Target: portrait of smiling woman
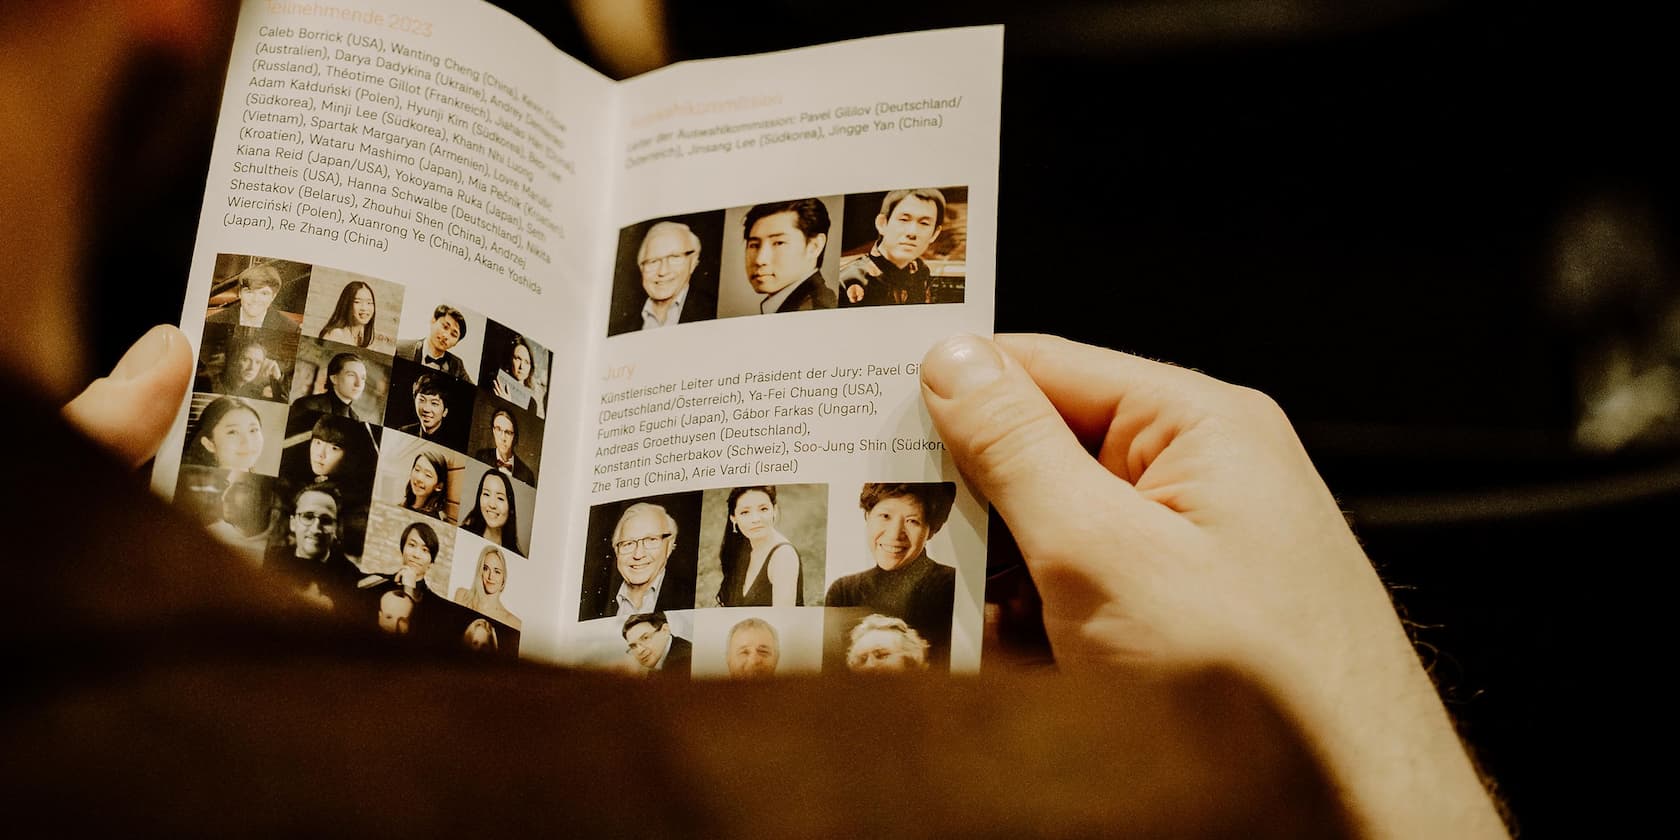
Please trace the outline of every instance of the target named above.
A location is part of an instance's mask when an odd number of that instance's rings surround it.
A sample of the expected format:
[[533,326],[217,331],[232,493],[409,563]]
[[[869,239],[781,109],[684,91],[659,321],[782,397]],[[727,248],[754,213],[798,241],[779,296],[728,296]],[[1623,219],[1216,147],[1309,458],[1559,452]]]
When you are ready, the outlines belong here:
[[865,548],[871,565],[863,571],[837,578],[828,588],[826,607],[865,607],[872,612],[903,620],[929,643],[929,660],[944,663],[949,654],[957,568],[934,560],[928,554],[927,543],[948,521],[955,496],[954,482],[931,483],[871,483],[863,485],[858,501],[863,514]]
[[518,630],[522,625],[520,618],[505,607],[501,600],[508,581],[507,558],[501,550],[493,546],[487,546],[481,552],[471,588],[457,587],[452,600],[481,614]]
[[401,504],[403,508],[432,516],[447,522],[454,522],[448,510],[450,465],[446,456],[439,451],[427,449],[421,452],[414,457],[403,492],[404,496]]
[[403,285],[394,282],[333,267],[316,265],[313,270],[302,320],[302,334],[307,337],[388,354],[394,350],[396,331],[405,297]]
[[258,464],[265,451],[265,435],[262,417],[253,405],[240,398],[221,395],[207,404],[199,414],[196,426],[189,436],[183,455],[183,464],[215,467],[235,472],[249,471]]
[[488,470],[481,476],[474,498],[474,507],[462,520],[462,528],[495,544],[521,555],[525,554],[520,544],[516,503],[511,480],[495,470]]
[[343,288],[333,311],[318,336],[323,339],[367,348],[374,338],[373,321],[377,312],[374,291],[370,285],[361,281],[352,281]]

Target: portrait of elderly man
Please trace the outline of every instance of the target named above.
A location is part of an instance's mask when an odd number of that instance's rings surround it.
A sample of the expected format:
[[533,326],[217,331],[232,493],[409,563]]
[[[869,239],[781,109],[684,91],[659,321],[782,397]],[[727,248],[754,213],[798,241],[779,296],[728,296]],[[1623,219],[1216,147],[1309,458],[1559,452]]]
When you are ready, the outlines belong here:
[[844,265],[839,274],[842,305],[882,305],[935,302],[929,267],[922,257],[943,230],[947,199],[939,189],[917,188],[888,192],[875,219],[876,241],[867,253]]
[[864,571],[836,579],[827,590],[826,607],[864,607],[880,614],[903,620],[929,643],[931,661],[942,662],[948,660],[956,575],[955,567],[936,562],[926,554],[926,542],[947,523],[955,497],[954,483],[871,483],[863,485],[859,504],[863,512],[865,544],[873,565]]
[[854,672],[868,673],[903,672],[927,669],[929,643],[914,629],[901,619],[871,613],[850,630],[846,660],[847,668]]
[[717,301],[712,293],[691,283],[701,255],[702,241],[686,223],[662,220],[650,227],[643,240],[636,259],[645,296],[636,329],[651,330],[673,325],[715,318]]
[[780,659],[780,644],[779,635],[775,627],[761,618],[750,617],[734,625],[729,632],[725,654],[729,676],[738,679],[762,679],[775,675]]
[[[648,501],[637,501],[624,508],[617,518],[606,540],[611,569],[602,569],[599,564],[586,572],[585,599],[580,608],[580,620],[613,616],[627,617],[639,614],[694,608],[694,554],[685,543],[688,537],[665,505]],[[591,577],[597,581],[592,598],[590,582]]]
[[284,283],[280,272],[271,265],[259,264],[248,268],[239,275],[237,302],[207,316],[206,324],[225,324],[295,333],[300,330],[300,325],[272,306]]
[[837,296],[820,271],[831,225],[828,209],[819,198],[804,199],[755,205],[743,217],[744,265],[746,278],[753,291],[763,296],[758,305],[759,313],[766,313],[836,308]]
[[471,382],[472,378],[464,361],[451,351],[467,335],[468,323],[465,314],[458,309],[447,304],[441,304],[434,308],[426,338],[403,340],[397,344],[395,356]]
[[674,634],[664,611],[631,615],[626,621],[622,630],[628,654],[638,663],[644,676],[689,676],[691,672],[692,643]]

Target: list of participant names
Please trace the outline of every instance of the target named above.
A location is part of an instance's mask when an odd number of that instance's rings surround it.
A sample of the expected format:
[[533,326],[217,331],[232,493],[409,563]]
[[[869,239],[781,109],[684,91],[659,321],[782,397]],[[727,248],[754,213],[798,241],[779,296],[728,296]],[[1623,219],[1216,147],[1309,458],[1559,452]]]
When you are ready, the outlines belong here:
[[567,150],[566,123],[515,85],[467,62],[395,39],[300,26],[262,26],[249,66],[230,68],[230,95],[241,97],[240,122],[223,226],[297,232],[388,252],[394,241],[413,241],[466,262],[472,262],[540,293],[534,274],[552,262],[551,253],[566,232],[553,218],[555,188],[576,172]]
[[[882,437],[856,434],[863,417],[880,417],[883,405],[913,397],[902,392],[915,386],[919,372],[915,362],[756,370],[617,388],[602,393],[598,413],[591,493],[650,488],[698,479],[731,479],[744,483],[792,480],[801,470],[801,456],[852,455],[858,453],[901,453],[944,449],[940,441],[911,437]],[[609,372],[609,378],[630,378],[635,370],[629,366]]]

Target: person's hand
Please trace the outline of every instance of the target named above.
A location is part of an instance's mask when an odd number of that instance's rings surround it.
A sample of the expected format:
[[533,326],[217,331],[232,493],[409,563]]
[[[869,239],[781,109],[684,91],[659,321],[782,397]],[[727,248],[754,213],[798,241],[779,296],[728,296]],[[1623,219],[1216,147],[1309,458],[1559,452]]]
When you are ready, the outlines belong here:
[[1503,835],[1503,828],[1402,628],[1383,587],[1281,410],[1265,395],[1165,364],[1044,336],[1003,336],[994,342],[959,335],[931,349],[922,366],[923,401],[959,469],[1008,523],[1043,599],[1045,627],[1058,662],[1069,669],[1118,660],[1174,660],[1235,663],[1271,686],[1294,708],[1347,789],[1353,813],[1376,831],[1431,836]]
[[96,380],[63,408],[64,416],[86,436],[125,461],[138,466],[156,454],[176,416],[191,379],[194,361],[185,335],[175,326],[160,325],[151,329],[128,350],[108,376]]
[[507,400],[512,401],[513,398],[501,381],[499,377],[492,379],[492,390],[495,396]]
[[398,570],[393,581],[396,583],[411,595],[413,594],[418,584],[419,576],[417,570],[412,567],[405,565]]
[[865,291],[864,286],[857,284],[851,284],[846,287],[845,291],[848,301],[854,303],[862,302]]

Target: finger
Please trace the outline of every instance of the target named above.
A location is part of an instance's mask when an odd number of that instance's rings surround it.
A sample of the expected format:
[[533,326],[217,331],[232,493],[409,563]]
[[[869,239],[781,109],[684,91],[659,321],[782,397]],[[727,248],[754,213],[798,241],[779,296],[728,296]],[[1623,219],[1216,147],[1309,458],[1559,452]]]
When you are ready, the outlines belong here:
[[1118,408],[1159,410],[1167,407],[1204,405],[1232,386],[1199,373],[1176,366],[1048,335],[1028,334],[997,335],[996,343],[1018,361],[1081,439],[1094,442],[1101,439],[1115,419]]
[[1057,547],[1072,536],[1067,529],[1095,522],[1109,522],[1132,506],[1148,505],[1132,487],[1099,465],[1080,443],[1049,400],[1019,363],[985,339],[967,335],[950,338],[930,349],[922,365],[923,397],[937,430],[966,478],[1000,511],[1028,559],[1057,555]]
[[191,377],[193,366],[192,354],[184,334],[175,326],[159,326],[149,331],[127,351],[108,376],[96,380],[64,408],[65,418],[92,440],[136,467],[154,455],[173,423]]

